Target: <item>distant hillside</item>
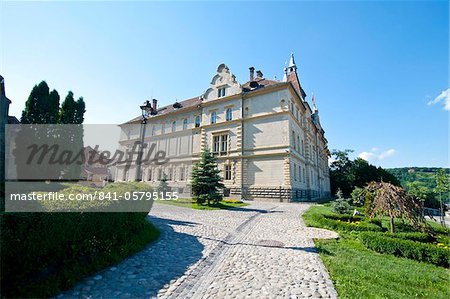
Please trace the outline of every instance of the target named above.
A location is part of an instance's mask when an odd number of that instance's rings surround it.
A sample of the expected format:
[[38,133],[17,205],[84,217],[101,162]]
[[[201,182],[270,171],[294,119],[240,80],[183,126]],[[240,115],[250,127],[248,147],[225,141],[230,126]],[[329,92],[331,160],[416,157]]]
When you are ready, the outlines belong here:
[[[399,179],[402,185],[402,186],[406,188],[406,184],[412,182],[420,182],[424,186],[425,186],[431,190],[436,186],[435,181],[435,173],[441,168],[421,167],[406,167],[402,168],[395,168],[385,169]],[[446,172],[450,174],[450,169],[446,167]]]

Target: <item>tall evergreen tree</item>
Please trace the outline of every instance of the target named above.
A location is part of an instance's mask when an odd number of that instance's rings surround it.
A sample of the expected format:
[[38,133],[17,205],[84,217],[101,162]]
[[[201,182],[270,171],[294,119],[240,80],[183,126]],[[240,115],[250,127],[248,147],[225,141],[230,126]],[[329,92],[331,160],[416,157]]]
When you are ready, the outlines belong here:
[[51,93],[47,84],[44,80],[37,85],[34,86],[25,104],[25,108],[22,113],[21,122],[25,124],[54,124],[58,123],[59,119],[59,110],[60,98],[58,92],[54,89]]
[[220,192],[220,189],[224,188],[220,174],[220,170],[218,169],[217,160],[213,155],[207,147],[201,154],[200,160],[193,166],[192,173],[192,192],[198,204],[202,204],[207,202],[209,206],[212,200],[215,204],[223,198]]
[[[70,124],[70,126],[65,127],[63,132],[61,132],[61,136],[67,141],[64,145],[67,150],[74,149],[78,152],[83,149],[83,128],[82,124],[84,120],[85,104],[82,97],[75,101],[73,92],[69,91],[61,106],[59,117],[61,124]],[[64,171],[64,178],[72,180],[80,178],[81,165],[75,162],[76,163],[71,163]]]

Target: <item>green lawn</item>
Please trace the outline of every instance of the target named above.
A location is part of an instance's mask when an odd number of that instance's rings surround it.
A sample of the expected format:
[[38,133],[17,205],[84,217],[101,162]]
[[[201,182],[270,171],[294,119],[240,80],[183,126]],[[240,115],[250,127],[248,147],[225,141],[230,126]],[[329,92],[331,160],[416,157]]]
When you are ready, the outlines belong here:
[[[340,238],[336,240],[314,240],[323,262],[329,271],[340,298],[450,298],[450,270],[430,264],[384,254],[380,254],[365,248],[363,244],[358,240],[358,231],[339,231]],[[316,216],[322,214],[332,214],[331,209],[327,206],[316,205],[310,208],[304,215],[305,223],[310,226],[322,227]]]
[[216,204],[206,205],[208,204],[197,204],[194,199],[186,198],[179,198],[181,199],[173,200],[167,200],[163,201],[159,200],[154,203],[158,203],[178,206],[187,208],[191,208],[199,210],[211,210],[230,209],[242,207],[246,206],[249,204],[243,202],[237,201],[231,201],[223,200],[220,202]]

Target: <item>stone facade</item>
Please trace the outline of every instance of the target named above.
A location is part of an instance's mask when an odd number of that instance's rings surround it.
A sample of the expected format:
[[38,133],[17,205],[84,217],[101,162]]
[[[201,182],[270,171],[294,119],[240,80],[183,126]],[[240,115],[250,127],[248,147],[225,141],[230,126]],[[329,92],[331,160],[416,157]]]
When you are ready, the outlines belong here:
[[152,145],[155,150],[149,157],[153,157],[156,150],[164,151],[170,161],[163,165],[143,165],[140,172],[136,170],[136,166],[127,167],[117,164],[116,181],[140,179],[156,187],[164,173],[168,178],[168,184],[176,191],[186,194],[190,191],[189,183],[192,164],[197,161],[202,150],[206,147],[210,148],[217,157],[226,188],[223,195],[235,198],[276,201],[311,201],[330,196],[330,187],[328,163],[329,152],[323,130],[320,124],[318,111],[312,98],[312,108],[306,100],[306,95],[297,76],[297,68],[292,54],[289,65],[285,70],[285,77],[280,81],[265,79],[260,71],[254,76],[254,69],[250,67],[250,81],[240,85],[226,65],[221,64],[214,75],[206,92],[200,96],[160,108],[154,106],[152,112],[145,125],[141,125],[141,116],[121,125],[122,132],[120,144],[123,151],[130,151],[134,142],[138,141],[145,130],[144,142],[147,146],[143,153],[145,158]]

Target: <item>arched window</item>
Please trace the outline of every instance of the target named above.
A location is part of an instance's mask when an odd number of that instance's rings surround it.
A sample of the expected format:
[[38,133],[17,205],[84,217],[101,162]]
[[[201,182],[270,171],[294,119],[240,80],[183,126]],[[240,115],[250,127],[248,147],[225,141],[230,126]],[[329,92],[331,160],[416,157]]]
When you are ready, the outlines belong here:
[[201,121],[200,116],[196,116],[195,121],[195,125],[196,129],[198,127],[200,127]]
[[232,119],[232,109],[230,108],[229,107],[226,111],[226,121],[231,121]]
[[172,132],[175,132],[176,130],[176,121],[173,121],[172,126]]
[[214,112],[212,112],[211,117],[211,124],[215,124],[217,121],[217,114],[214,110]]
[[187,125],[188,121],[189,120],[185,119],[183,121],[183,130],[186,130],[187,129]]

